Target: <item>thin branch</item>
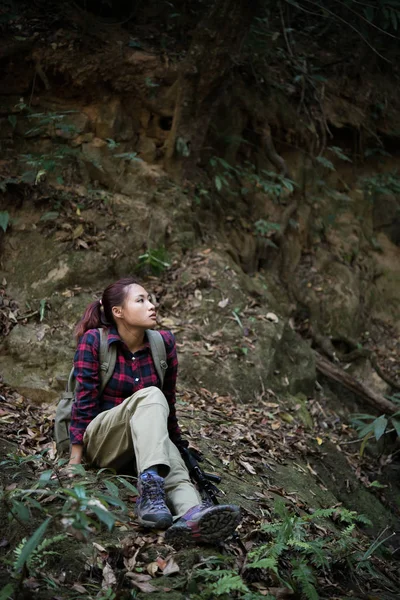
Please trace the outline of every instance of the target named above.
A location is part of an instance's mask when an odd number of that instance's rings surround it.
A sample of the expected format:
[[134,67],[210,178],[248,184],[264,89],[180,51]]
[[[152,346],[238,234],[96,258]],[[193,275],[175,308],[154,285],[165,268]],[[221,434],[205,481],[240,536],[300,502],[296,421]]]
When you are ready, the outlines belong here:
[[376,25],[372,22],[356,11],[343,3],[341,0],[334,0],[344,7],[346,9],[347,9],[354,14],[359,18],[364,21],[369,25],[373,27],[386,35],[387,35],[395,39],[400,39],[399,37],[388,32]]
[[[347,21],[346,20],[324,6],[322,9],[344,24],[357,33],[362,40],[369,46],[372,51],[378,55],[382,59],[392,65],[392,62],[388,59],[382,55],[372,46],[361,32]],[[304,0],[315,6],[319,6],[317,3],[310,0]]]
[[[368,41],[362,34],[358,29],[349,23],[347,21],[324,6],[323,8],[315,2],[311,0],[303,0],[306,2],[330,14],[333,20],[337,19],[355,32],[367,45],[370,49],[387,63],[392,64],[392,61],[391,61],[379,53]],[[322,18],[329,18],[322,13],[317,13],[306,9],[300,5],[296,3],[296,7],[305,12]],[[288,0],[283,0],[292,6],[294,5]]]
[[283,35],[287,46],[288,51],[290,56],[293,57],[293,52],[288,39],[286,31],[282,7],[282,3],[280,0],[279,5],[280,15],[281,19]]

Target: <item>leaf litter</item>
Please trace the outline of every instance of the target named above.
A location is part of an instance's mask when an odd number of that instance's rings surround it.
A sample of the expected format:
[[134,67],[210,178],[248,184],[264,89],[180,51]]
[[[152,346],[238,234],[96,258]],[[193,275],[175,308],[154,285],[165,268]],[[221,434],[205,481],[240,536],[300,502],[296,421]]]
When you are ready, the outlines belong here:
[[[267,473],[274,474],[279,464],[301,460],[304,465],[297,465],[301,473],[306,469],[322,490],[326,489],[316,466],[326,443],[334,444],[341,451],[357,479],[364,485],[371,488],[371,477],[368,464],[362,459],[353,443],[356,434],[326,405],[321,405],[323,398],[307,398],[307,409],[312,419],[313,428],[307,427],[298,416],[299,406],[294,406],[277,397],[272,390],[263,388],[251,404],[240,404],[230,395],[220,395],[204,387],[194,390],[181,385],[178,389],[178,416],[188,433],[191,445],[203,450],[206,459],[203,468],[231,477],[248,478],[250,493],[241,496],[254,504],[244,507],[244,519],[239,529],[239,533],[248,550],[259,542],[258,523],[269,514],[274,498],[281,497],[297,511],[308,511],[307,505],[299,495],[271,482]],[[110,550],[101,544],[93,542],[97,557],[90,568],[98,567],[104,587],[114,587],[120,579],[121,566],[116,567],[111,558],[116,551],[122,552],[124,572],[134,587],[145,593],[170,590],[149,583],[162,577],[182,574],[180,555],[164,544],[163,534],[159,532],[144,532],[136,523],[131,521],[128,526],[131,533]],[[202,295],[195,291],[215,286],[208,263],[210,252],[192,256],[192,277],[183,286],[179,284],[179,268],[167,275],[166,281],[151,280],[161,301],[168,296],[168,303],[174,309],[164,311],[164,325],[179,333],[180,351],[210,357],[217,363],[232,353],[232,349],[222,342],[220,329],[207,334],[196,321],[183,322],[174,311],[189,314]],[[35,454],[47,449],[50,458],[54,458],[54,448],[52,439],[53,417],[48,408],[30,404],[25,398],[1,383],[0,430],[2,437],[18,444],[19,450],[23,455]],[[235,557],[239,570],[243,565],[244,558],[236,546],[229,542],[222,546],[224,552]],[[255,583],[262,595],[264,589],[281,597],[288,597],[289,591],[285,588],[265,586],[261,580]],[[241,319],[248,314],[254,315],[254,302],[250,297],[248,304],[241,312]],[[385,504],[384,489],[372,485],[374,491]],[[221,295],[220,310],[227,309],[230,299]],[[315,527],[316,535],[325,536],[327,531],[322,527]],[[84,581],[74,582],[76,591],[82,591]],[[187,330],[196,333],[196,339],[184,335]],[[270,315],[255,314],[256,318],[266,319]],[[377,565],[384,571],[384,566],[377,561]],[[122,523],[121,532],[127,529]]]

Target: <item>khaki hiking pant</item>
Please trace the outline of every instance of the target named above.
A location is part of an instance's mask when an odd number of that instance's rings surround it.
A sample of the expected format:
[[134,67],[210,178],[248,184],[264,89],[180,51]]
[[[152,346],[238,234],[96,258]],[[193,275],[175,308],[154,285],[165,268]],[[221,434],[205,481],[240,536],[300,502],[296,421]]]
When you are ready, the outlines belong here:
[[87,428],[84,436],[85,456],[88,462],[101,468],[109,468],[117,470],[136,463],[136,469],[139,474],[150,467],[157,465],[165,465],[167,474],[165,478],[165,489],[168,503],[172,513],[178,518],[193,506],[201,503],[201,497],[191,481],[185,464],[177,448],[169,438],[167,423],[169,412],[168,402],[159,388],[152,386],[141,390],[126,399],[118,406],[99,414],[92,420]]

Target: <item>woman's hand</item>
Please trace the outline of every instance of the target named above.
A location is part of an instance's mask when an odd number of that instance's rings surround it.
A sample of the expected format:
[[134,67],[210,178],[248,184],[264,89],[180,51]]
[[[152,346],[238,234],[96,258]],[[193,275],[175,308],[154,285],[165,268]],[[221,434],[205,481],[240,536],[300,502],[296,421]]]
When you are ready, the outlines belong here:
[[83,446],[81,445],[72,445],[71,448],[71,452],[69,461],[67,466],[71,466],[81,464],[83,455]]
[[50,479],[65,478],[73,478],[77,474],[75,471],[74,466],[78,465],[82,463],[83,453],[83,445],[72,445],[71,450],[70,457],[68,463],[60,469]]

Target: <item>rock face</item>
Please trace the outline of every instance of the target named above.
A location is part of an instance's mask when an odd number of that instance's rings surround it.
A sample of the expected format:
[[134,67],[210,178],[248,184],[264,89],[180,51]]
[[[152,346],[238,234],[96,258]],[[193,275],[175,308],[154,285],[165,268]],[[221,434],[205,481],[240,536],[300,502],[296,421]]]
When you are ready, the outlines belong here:
[[35,403],[48,403],[54,401],[58,396],[60,391],[65,386],[68,374],[72,365],[73,349],[71,331],[54,330],[49,324],[32,325],[28,324],[26,325],[17,325],[6,339],[0,358],[2,376],[4,381]]
[[[168,303],[160,310],[162,325],[175,331],[179,346],[181,382],[192,387],[204,387],[218,394],[229,394],[243,402],[250,402],[266,387],[295,394],[299,392],[312,393],[315,380],[315,365],[311,349],[289,326],[288,317],[275,312],[278,306],[276,299],[262,288],[257,289],[253,280],[245,275],[222,249],[216,249],[204,256],[200,269],[196,258],[197,254],[187,257],[181,269],[178,281],[170,287],[170,293],[179,298],[178,288],[186,281],[189,294],[186,301],[187,316],[171,318]],[[99,292],[111,279],[103,274],[113,273],[113,257],[94,252],[66,254],[56,268],[51,268],[43,279],[37,281],[34,270],[30,281],[24,277],[25,288],[19,289],[15,280],[12,284],[14,292],[20,290],[19,298],[34,298],[45,293],[49,309],[44,323],[32,323],[17,325],[5,340],[0,358],[1,371],[4,379],[8,384],[36,402],[51,402],[56,400],[69,372],[74,351],[73,326],[81,316],[85,307],[94,297],[89,291],[95,283]],[[247,308],[256,290],[258,295],[264,293],[264,299],[251,308]],[[204,323],[196,328],[190,328],[190,322]],[[150,289],[154,282],[149,281],[145,284]],[[48,240],[43,238],[45,252]],[[32,286],[29,297],[27,286]],[[40,247],[35,250],[40,255]]]

